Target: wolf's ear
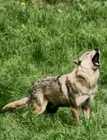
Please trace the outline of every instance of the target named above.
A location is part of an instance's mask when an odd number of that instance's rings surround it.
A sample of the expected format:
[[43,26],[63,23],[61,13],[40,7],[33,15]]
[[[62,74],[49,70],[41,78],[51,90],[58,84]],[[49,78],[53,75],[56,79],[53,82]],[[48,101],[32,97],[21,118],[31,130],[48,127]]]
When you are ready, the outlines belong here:
[[78,65],[80,65],[82,61],[80,60],[74,60],[73,62]]

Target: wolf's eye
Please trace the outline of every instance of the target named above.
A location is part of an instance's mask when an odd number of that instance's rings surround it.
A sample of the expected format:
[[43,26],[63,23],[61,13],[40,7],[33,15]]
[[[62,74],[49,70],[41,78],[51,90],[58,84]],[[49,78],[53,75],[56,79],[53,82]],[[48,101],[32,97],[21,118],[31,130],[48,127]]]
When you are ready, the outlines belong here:
[[89,52],[85,54],[87,55],[91,54],[89,53]]

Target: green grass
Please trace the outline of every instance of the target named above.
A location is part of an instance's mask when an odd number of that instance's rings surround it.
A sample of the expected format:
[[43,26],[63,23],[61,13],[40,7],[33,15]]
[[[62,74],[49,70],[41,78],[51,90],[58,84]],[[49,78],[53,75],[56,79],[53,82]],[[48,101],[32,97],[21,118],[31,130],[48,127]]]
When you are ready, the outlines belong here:
[[0,3],[0,108],[2,108],[5,104],[9,102],[20,98],[26,96],[31,85],[35,81],[46,76],[53,75],[58,75],[71,72],[75,66],[72,61],[76,59],[84,52],[98,47],[101,51],[101,61],[102,65],[100,71],[99,88],[97,92],[94,100],[91,106],[91,116],[89,120],[85,120],[81,112],[80,113],[80,123],[78,127],[73,124],[73,119],[69,108],[62,108],[58,110],[54,117],[48,117],[43,114],[37,117],[33,116],[30,109],[28,110],[17,110],[11,113],[9,112],[5,114],[0,114],[0,140],[72,140],[107,140],[107,88],[107,64],[106,66],[107,56],[107,2],[103,0],[95,1],[97,0],[75,0],[67,1],[67,3],[62,2],[54,5],[50,5],[40,6],[36,0],[29,0],[23,1],[27,4],[25,6],[21,6],[21,0],[18,1],[14,0],[1,0]]

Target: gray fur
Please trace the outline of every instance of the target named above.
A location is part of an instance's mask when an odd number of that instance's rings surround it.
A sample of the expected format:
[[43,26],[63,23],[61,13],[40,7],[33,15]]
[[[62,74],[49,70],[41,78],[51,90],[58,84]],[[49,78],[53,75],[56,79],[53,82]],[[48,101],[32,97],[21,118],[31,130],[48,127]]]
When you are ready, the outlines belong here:
[[89,117],[90,111],[90,104],[93,99],[95,92],[97,88],[97,83],[99,76],[99,72],[98,67],[99,69],[100,65],[99,59],[100,53],[98,49],[95,49],[95,50],[88,52],[87,52],[80,57],[77,61],[75,61],[77,64],[76,68],[70,73],[59,76],[48,77],[43,79],[41,79],[34,83],[31,88],[28,96],[24,98],[10,103],[3,107],[2,111],[7,111],[13,108],[13,109],[19,107],[28,106],[29,104],[33,104],[35,108],[33,112],[36,115],[38,115],[42,113],[46,110],[47,110],[47,113],[55,113],[58,109],[60,106],[70,107],[71,110],[74,118],[78,121],[79,117],[78,112],[79,108],[82,108],[83,112],[86,117]]

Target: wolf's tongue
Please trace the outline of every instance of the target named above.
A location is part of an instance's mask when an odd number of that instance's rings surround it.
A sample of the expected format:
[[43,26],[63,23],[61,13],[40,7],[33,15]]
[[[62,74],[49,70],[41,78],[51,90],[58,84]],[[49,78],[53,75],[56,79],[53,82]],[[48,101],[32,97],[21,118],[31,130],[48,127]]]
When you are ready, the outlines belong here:
[[96,65],[101,65],[97,62],[95,62]]
[[99,62],[95,60],[94,63],[94,65],[99,66],[100,66],[100,63]]

